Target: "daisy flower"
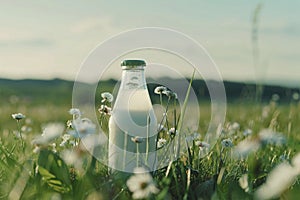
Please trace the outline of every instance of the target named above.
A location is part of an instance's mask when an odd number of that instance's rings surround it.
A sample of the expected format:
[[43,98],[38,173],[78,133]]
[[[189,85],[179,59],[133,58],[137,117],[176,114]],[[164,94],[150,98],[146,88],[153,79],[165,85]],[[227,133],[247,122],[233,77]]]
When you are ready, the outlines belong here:
[[163,147],[167,142],[167,140],[163,138],[160,138],[157,143],[157,148],[159,149]]
[[102,94],[101,92],[102,101],[101,102],[103,103],[107,101],[107,102],[111,103],[113,100],[114,99],[112,94],[108,92],[103,92]]
[[162,94],[165,90],[166,92],[167,88],[163,86],[159,86],[155,88],[154,93],[157,94]]
[[147,198],[152,194],[157,194],[159,191],[157,187],[156,187],[152,177],[149,173],[146,172],[144,168],[135,168],[134,171],[135,175],[131,176],[127,181],[126,183],[129,190],[133,193],[132,196],[133,199],[143,199]]
[[131,140],[132,141],[135,143],[142,143],[143,142],[143,138],[136,136],[137,137],[132,137]]
[[80,119],[80,118],[72,121],[72,126],[74,129],[75,130],[70,130],[67,132],[71,135],[76,138],[82,138],[90,134],[94,134],[96,130],[96,126],[90,119],[86,118]]
[[169,135],[174,137],[177,133],[178,132],[173,126],[172,129],[171,127],[167,133],[168,135],[169,133]]
[[16,113],[11,115],[13,119],[16,119],[18,121],[24,119],[26,116],[21,113]]
[[225,148],[230,148],[234,146],[231,139],[227,138],[229,139],[225,139],[221,141],[222,146]]
[[70,114],[73,115],[78,116],[76,117],[81,117],[82,113],[81,112],[78,108],[71,108],[69,111]]

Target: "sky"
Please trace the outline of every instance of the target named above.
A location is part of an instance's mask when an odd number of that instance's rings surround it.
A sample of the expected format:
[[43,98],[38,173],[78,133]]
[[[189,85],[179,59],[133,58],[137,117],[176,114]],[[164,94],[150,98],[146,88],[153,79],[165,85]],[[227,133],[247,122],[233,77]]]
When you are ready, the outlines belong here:
[[[300,14],[298,10],[300,6],[300,1],[295,0],[283,1],[273,1],[269,0],[261,1],[232,0],[222,1],[204,1],[196,0],[184,1],[180,0],[150,1],[132,0],[112,1],[54,0],[49,1],[43,0],[37,1],[33,0],[19,1],[15,0],[9,1],[1,0],[0,13],[0,78],[21,79],[25,78],[44,79],[61,78],[71,80],[75,80],[83,62],[94,49],[100,44],[113,36],[132,29],[147,27],[161,27],[178,31],[192,38],[202,45],[216,64],[221,75],[224,80],[258,82],[296,86],[300,84],[300,48]],[[252,23],[255,8],[261,3],[262,7],[258,16],[258,37],[259,57],[258,64],[254,67],[252,52],[253,44],[251,39]],[[113,77],[119,76],[118,69],[113,69],[109,75]]]

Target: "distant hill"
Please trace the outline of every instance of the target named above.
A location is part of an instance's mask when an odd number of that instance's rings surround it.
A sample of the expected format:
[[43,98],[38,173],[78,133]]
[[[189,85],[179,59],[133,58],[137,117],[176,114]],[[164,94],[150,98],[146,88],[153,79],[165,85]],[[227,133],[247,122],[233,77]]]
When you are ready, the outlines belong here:
[[[8,103],[14,101],[19,101],[25,104],[66,104],[71,105],[72,99],[73,82],[61,79],[45,80],[38,80],[28,79],[20,80],[0,79],[0,103]],[[254,101],[256,84],[250,84],[224,81],[224,84],[228,101]],[[269,101],[273,94],[278,94],[281,101],[286,102],[290,101],[291,97],[294,92],[299,92],[299,88],[293,88],[278,86],[265,85],[262,100],[265,101]],[[193,88],[197,95],[202,100],[209,100],[209,94],[205,82],[202,80],[193,80]],[[97,91],[97,95],[104,91],[108,91],[112,92],[115,85],[116,85],[117,81],[113,79],[101,82]],[[168,78],[163,81],[171,85],[180,84],[182,80],[177,80]],[[148,85],[150,93],[151,93],[157,85],[155,84]],[[180,92],[186,93],[186,89]],[[88,88],[87,84],[84,85]]]

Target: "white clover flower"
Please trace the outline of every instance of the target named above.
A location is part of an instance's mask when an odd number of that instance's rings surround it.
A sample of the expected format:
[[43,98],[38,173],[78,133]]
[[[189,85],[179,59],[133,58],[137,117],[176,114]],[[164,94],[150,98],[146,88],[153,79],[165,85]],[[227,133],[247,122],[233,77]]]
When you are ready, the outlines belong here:
[[45,127],[42,134],[34,139],[32,142],[33,144],[38,145],[46,145],[50,143],[53,140],[61,136],[64,130],[64,125],[60,123],[50,123],[45,126]]
[[69,111],[70,114],[76,116],[77,117],[81,117],[82,113],[81,112],[78,108],[71,108]]
[[137,137],[132,137],[131,140],[132,141],[135,143],[141,143],[145,140],[143,138],[136,136]]
[[282,193],[288,189],[294,184],[297,179],[297,172],[290,164],[286,163],[281,163],[272,170],[269,174],[265,183],[256,190],[255,195],[256,199],[272,199],[279,198]]
[[109,107],[105,105],[101,105],[99,109],[97,110],[102,114],[107,115],[111,115],[111,110],[113,110]]
[[225,148],[230,148],[234,146],[232,140],[228,138],[229,139],[225,139],[221,141],[222,146]]
[[250,153],[257,151],[260,147],[261,146],[259,141],[257,140],[252,140],[246,139],[242,141],[234,148],[234,152],[235,156],[239,158],[243,158],[247,157]]
[[248,174],[246,174],[242,175],[239,179],[239,184],[242,189],[246,192],[249,192],[249,187],[248,178]]
[[250,129],[245,129],[243,133],[244,136],[248,136],[252,134],[254,132]]
[[170,128],[168,132],[167,133],[167,134],[173,136],[177,136],[175,135],[179,132],[173,127],[171,128]]
[[196,141],[195,144],[197,146],[202,150],[205,149],[209,149],[210,148],[210,144],[207,143],[203,141]]
[[151,194],[156,194],[160,191],[159,190],[155,185],[155,184],[151,175],[142,168],[135,168],[134,171],[135,174],[128,179],[126,183],[129,190],[133,193],[132,196],[133,199],[144,199],[148,198]]
[[165,90],[166,92],[167,88],[163,86],[159,86],[155,88],[154,93],[157,94],[162,94]]
[[21,113],[16,113],[11,115],[13,119],[16,119],[18,121],[24,119],[26,116]]
[[107,102],[111,103],[113,100],[113,95],[111,93],[107,92],[103,92],[102,94],[101,92],[102,101],[101,102],[103,103],[107,101]]
[[277,145],[281,145],[286,143],[286,138],[280,133],[275,132],[269,129],[265,129],[261,131],[260,131],[258,135],[259,135],[260,142],[263,144],[270,144]]
[[163,147],[167,142],[167,140],[163,138],[160,138],[157,143],[157,148],[159,149]]
[[72,128],[73,126],[74,130],[69,130],[68,133],[74,137],[77,138],[82,138],[90,134],[94,134],[96,130],[96,126],[91,120],[87,118],[85,118],[81,119],[79,118],[72,121]]

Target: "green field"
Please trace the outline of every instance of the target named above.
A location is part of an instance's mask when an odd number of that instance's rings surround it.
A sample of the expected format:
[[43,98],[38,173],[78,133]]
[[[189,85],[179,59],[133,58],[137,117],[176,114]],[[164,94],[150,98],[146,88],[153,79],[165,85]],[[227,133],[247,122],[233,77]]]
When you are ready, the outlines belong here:
[[[298,178],[300,164],[298,160],[294,158],[300,150],[300,104],[297,98],[283,101],[272,99],[257,103],[237,99],[228,103],[225,123],[222,127],[222,133],[216,144],[209,149],[203,157],[204,147],[198,144],[204,136],[210,119],[210,103],[206,101],[200,101],[201,113],[201,120],[197,131],[201,136],[187,142],[188,149],[182,150],[179,157],[167,166],[151,174],[153,178],[153,183],[157,189],[148,199],[240,199],[267,198],[296,199],[300,193],[300,186]],[[6,87],[1,89],[0,123],[0,199],[132,199],[133,193],[126,183],[129,178],[119,179],[117,174],[113,173],[104,165],[97,161],[87,152],[80,148],[80,138],[70,138],[66,146],[60,146],[63,140],[63,134],[67,134],[67,121],[73,118],[68,112],[72,108],[71,99],[72,83],[58,84],[55,88],[56,93],[47,91],[46,81],[44,87],[30,91]],[[36,145],[32,141],[38,136],[42,134],[42,127],[50,123],[63,124],[65,128],[60,136],[55,138],[48,144],[40,145],[39,151],[34,152]],[[12,118],[11,114],[21,112],[27,117],[19,121]],[[71,162],[65,157],[65,152],[75,152],[77,157]],[[243,150],[244,157],[237,156],[237,152]],[[96,102],[96,108],[100,107],[101,97]],[[191,135],[195,132],[186,132],[177,134]],[[98,112],[98,122],[104,120]],[[227,140],[233,143],[228,145],[223,142]],[[264,129],[268,129],[267,134],[263,134]],[[241,149],[249,144],[249,149]],[[18,134],[21,130],[22,138]],[[168,140],[166,133],[162,133]],[[188,119],[189,112],[185,115]]]

